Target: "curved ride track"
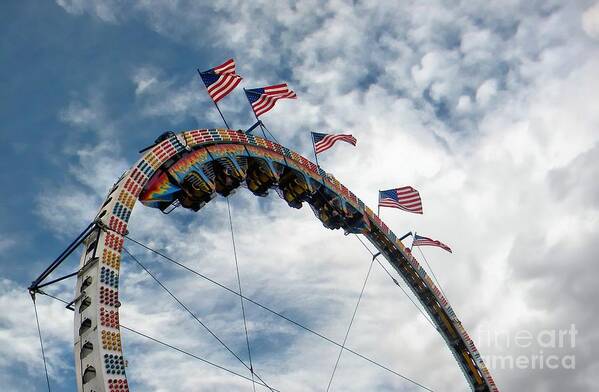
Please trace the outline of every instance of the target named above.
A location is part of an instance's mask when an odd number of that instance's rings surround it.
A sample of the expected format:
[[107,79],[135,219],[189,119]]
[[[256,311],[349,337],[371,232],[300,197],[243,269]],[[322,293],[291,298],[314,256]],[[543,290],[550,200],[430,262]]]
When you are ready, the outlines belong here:
[[300,208],[303,202],[309,203],[315,214],[328,229],[342,228],[346,233],[364,234],[398,272],[426,310],[454,356],[472,389],[476,391],[499,391],[473,342],[445,298],[417,261],[379,217],[349,190],[306,158],[274,142],[239,131],[218,129],[204,129],[172,134],[144,153],[143,157],[129,170],[124,173],[110,191],[96,218],[99,227],[84,241],[85,249],[81,259],[76,288],[74,330],[77,383],[79,392],[120,392],[129,390],[126,378],[119,325],[118,281],[122,248],[129,218],[137,199],[148,206],[166,210],[177,204],[197,211],[218,194],[226,196],[242,184],[259,197],[266,195],[269,189],[275,189],[291,207]]

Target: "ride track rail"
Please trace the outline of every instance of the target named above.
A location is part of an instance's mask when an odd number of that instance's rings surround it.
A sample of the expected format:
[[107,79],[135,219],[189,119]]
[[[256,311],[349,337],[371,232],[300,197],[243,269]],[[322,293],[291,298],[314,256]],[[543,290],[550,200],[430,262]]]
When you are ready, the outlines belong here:
[[343,228],[346,233],[364,234],[401,276],[425,309],[457,361],[473,391],[485,391],[494,392],[498,390],[475,345],[446,299],[414,257],[391,230],[367,206],[342,184],[304,157],[274,142],[239,131],[222,129],[201,129],[172,134],[145,151],[141,159],[118,180],[108,194],[95,220],[97,224],[83,241],[85,249],[81,257],[74,304],[74,347],[78,392],[121,392],[129,390],[125,372],[118,315],[119,310],[118,287],[121,254],[131,212],[138,199],[144,204],[165,211],[179,204],[197,211],[218,194],[226,196],[243,183],[256,195],[265,196],[268,190],[274,188],[291,207],[300,208],[307,201],[326,228]]

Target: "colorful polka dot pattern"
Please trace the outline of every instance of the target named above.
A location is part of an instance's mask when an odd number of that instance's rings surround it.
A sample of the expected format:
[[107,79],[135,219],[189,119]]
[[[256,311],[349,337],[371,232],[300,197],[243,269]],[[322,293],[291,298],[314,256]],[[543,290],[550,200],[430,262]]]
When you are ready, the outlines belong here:
[[107,310],[106,308],[102,307],[100,309],[100,321],[102,326],[118,329],[119,327],[119,315],[117,311],[113,310]]
[[101,271],[100,280],[102,284],[118,289],[119,277],[117,272],[105,267],[101,267]]
[[121,343],[120,334],[117,332],[113,332],[105,330],[101,331],[102,346],[104,350],[115,351],[121,351]]
[[128,384],[126,379],[109,379],[108,382],[108,391],[111,392],[129,392]]
[[101,304],[114,307],[118,307],[121,305],[118,301],[118,294],[117,290],[115,290],[105,287],[101,286],[103,287],[100,287],[100,304]]
[[102,263],[103,263],[112,268],[116,270],[119,270],[120,266],[120,253],[117,253],[109,249],[105,248],[103,251],[102,258]]

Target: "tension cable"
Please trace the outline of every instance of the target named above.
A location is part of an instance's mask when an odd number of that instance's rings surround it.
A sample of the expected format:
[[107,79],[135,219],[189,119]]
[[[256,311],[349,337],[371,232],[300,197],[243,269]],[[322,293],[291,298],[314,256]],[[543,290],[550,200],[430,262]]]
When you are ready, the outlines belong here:
[[[393,276],[381,262],[377,258],[378,263],[392,280],[402,291],[406,296],[418,310],[422,315],[435,330],[439,330],[430,319],[424,312],[416,303],[406,291]],[[369,253],[373,256],[375,255],[368,247],[360,237],[356,234],[355,236],[361,243]]]
[[441,285],[436,277],[436,276],[427,259],[422,251],[421,252],[420,246],[417,246],[418,249],[423,258],[433,277],[441,292],[446,299],[447,297]]
[[[119,323],[119,327],[139,336],[143,337],[147,339],[188,356],[236,376],[244,379],[248,381],[252,381],[252,379],[246,376],[236,372],[223,366],[217,364],[206,359],[163,341],[129,327]],[[49,297],[64,304],[68,304],[68,301],[47,293],[41,291],[38,293]],[[254,383],[267,388],[269,387],[265,384],[263,384],[258,381]],[[273,388],[272,390],[276,392],[281,392],[278,390]]]
[[253,384],[253,391],[256,392],[254,381],[254,373],[249,340],[247,326],[244,303],[239,268],[234,232],[229,197],[226,198],[227,206],[229,223],[231,235],[234,256],[236,268],[236,272],[239,291],[239,298],[241,303],[241,307],[243,319],[245,334],[246,341],[250,367],[251,376]]
[[[176,265],[201,278],[227,291],[234,295],[239,296],[236,291],[181,263],[162,253],[127,235],[123,236],[134,243],[147,250]],[[339,343],[316,331],[256,301],[243,295],[242,298],[266,311],[271,313],[304,330],[338,347],[343,347]],[[432,390],[412,379],[358,352],[347,347],[344,347],[345,350],[378,367],[390,373],[424,389],[432,392]]]
[[348,327],[340,350],[334,367],[326,390],[328,392],[332,383],[335,373],[337,368],[347,340],[349,334],[353,323],[362,297],[370,274],[375,260],[374,256],[371,262],[359,296],[355,306],[354,311],[352,316]]
[[228,351],[236,358],[240,361],[242,365],[252,372],[256,377],[272,391],[273,390],[258,374],[254,373],[252,369],[234,352],[203,322],[180,300],[151,272],[133,255],[123,246],[123,250],[143,269],[185,310],[208,332]]
[[51,392],[49,377],[46,360],[44,346],[41,331],[38,314],[36,302],[35,297],[35,292],[30,292],[32,298],[35,314],[37,327],[39,338],[42,356],[44,365],[45,375],[47,383],[47,388],[49,392]]

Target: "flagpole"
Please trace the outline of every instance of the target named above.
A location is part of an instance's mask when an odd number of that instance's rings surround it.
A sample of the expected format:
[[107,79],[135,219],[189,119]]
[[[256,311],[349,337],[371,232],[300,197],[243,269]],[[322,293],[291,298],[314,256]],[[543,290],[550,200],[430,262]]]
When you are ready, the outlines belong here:
[[379,188],[378,192],[378,196],[377,194],[378,199],[377,204],[378,204],[377,209],[377,217],[378,215],[380,219],[380,192],[381,192]]
[[263,126],[266,131],[272,138],[276,143],[281,144],[278,141],[266,126],[263,122],[260,121],[261,125]]
[[314,134],[315,133],[311,132],[311,137],[315,159],[317,167],[317,174],[320,175],[320,176],[322,180],[322,185],[326,187],[326,183],[325,176],[322,175],[319,170],[320,168],[319,164],[315,147],[314,138]]
[[420,247],[419,246],[419,251],[423,258],[433,278],[440,290],[442,294],[446,299],[447,297],[441,285],[436,277],[436,276],[423,252],[422,251]]
[[415,238],[417,234],[415,230],[412,238],[412,244],[410,248],[411,252],[412,251],[414,244]]
[[[263,137],[266,139],[268,139],[265,133],[264,127],[265,128],[263,123],[262,122],[258,120],[259,121],[259,125],[261,130],[263,134]],[[258,119],[257,115],[256,118]]]
[[258,126],[259,125],[265,139],[267,139],[266,135],[264,131],[264,124],[259,119],[257,115],[247,94],[247,89],[245,88],[243,88],[245,94],[249,104],[255,117],[257,121]]
[[[231,129],[228,124],[226,120],[217,103],[211,98],[211,99],[218,111],[227,129]],[[201,72],[198,68],[197,71],[199,75],[201,80],[202,80],[201,76]]]
[[255,123],[249,128],[245,131],[246,134],[250,134],[255,128],[261,124],[261,121],[258,121]]
[[412,234],[411,230],[410,232],[409,232],[405,234],[397,240],[402,241],[409,236],[413,235]]
[[311,133],[311,137],[312,141],[313,149],[314,154],[317,167],[318,169],[319,167],[319,165],[316,150],[315,151],[314,135],[312,131]]

